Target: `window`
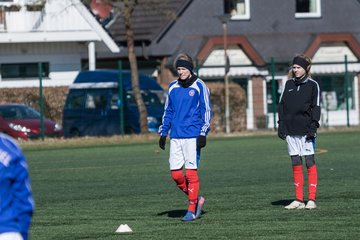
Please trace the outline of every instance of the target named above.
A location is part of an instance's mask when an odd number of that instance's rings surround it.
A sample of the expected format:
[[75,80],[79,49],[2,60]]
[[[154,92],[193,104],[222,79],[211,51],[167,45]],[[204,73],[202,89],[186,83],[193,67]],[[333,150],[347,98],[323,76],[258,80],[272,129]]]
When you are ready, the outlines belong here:
[[88,109],[98,109],[102,110],[106,109],[107,105],[107,92],[99,91],[89,91],[88,93],[87,91],[85,102],[85,108]]
[[318,18],[316,17],[321,17],[321,0],[296,0],[296,10],[295,17],[298,18],[309,18],[313,17]]
[[226,14],[230,14],[232,20],[250,19],[250,0],[224,0],[224,13]]
[[81,109],[84,107],[85,97],[85,91],[81,90],[71,90],[68,95],[67,100],[65,104],[65,109],[70,109],[72,110]]
[[348,92],[346,94],[346,85],[345,80],[343,75],[322,75],[313,77],[318,81],[322,92],[321,94],[322,100],[322,106],[325,111],[333,111],[346,110],[346,100],[347,102],[346,95],[348,98],[349,108],[354,111],[355,107],[355,97],[354,80],[353,76],[349,78],[348,86],[347,90]]
[[119,94],[113,90],[110,102],[110,108],[113,109],[119,109],[119,106],[121,106],[121,102],[119,98]]
[[[142,90],[141,92],[144,103],[147,106],[152,106],[163,105],[165,101],[166,96],[164,95],[162,91],[150,90]],[[136,104],[135,98],[132,91],[127,91],[125,96],[127,104],[128,104],[131,106],[135,106]]]
[[[282,91],[282,79],[275,79],[274,86],[275,89],[273,89],[273,84],[272,79],[268,78],[266,82],[266,97],[267,111],[268,113],[272,113],[277,111],[275,107],[276,107],[280,99],[280,98]],[[276,103],[274,107],[274,102]]]
[[[14,63],[10,64],[1,64],[1,73],[2,79],[9,79],[20,78],[24,79],[29,78],[38,78],[39,74],[39,70],[38,63]],[[43,63],[42,64],[42,77],[49,77],[49,63],[45,62]]]
[[40,113],[36,111],[36,110],[26,106],[2,106],[0,109],[0,115],[1,115],[3,119],[7,120],[20,119],[39,119],[40,117]]

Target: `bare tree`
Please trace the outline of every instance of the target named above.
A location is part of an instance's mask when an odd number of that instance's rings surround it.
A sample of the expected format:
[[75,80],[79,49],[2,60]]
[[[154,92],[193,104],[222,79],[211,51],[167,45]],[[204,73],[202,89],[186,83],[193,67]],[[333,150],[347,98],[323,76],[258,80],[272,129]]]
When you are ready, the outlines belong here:
[[[140,117],[140,127],[141,133],[148,133],[147,116],[148,116],[146,107],[141,94],[139,82],[139,78],[138,65],[136,56],[135,51],[134,34],[132,22],[132,15],[135,8],[138,3],[138,0],[103,0],[102,3],[107,3],[114,4],[114,11],[118,11],[124,20],[124,26],[126,34],[127,47],[128,53],[128,59],[130,64],[131,76],[131,81],[132,89],[136,104],[137,105]],[[84,4],[89,4],[92,0],[83,0]]]
[[135,7],[137,3],[137,0],[123,0],[124,4],[124,9],[123,7],[122,15],[124,19],[126,34],[128,54],[128,59],[130,64],[132,88],[134,96],[138,109],[140,117],[140,125],[141,133],[148,133],[147,116],[148,116],[146,107],[142,98],[139,84],[139,80],[138,67],[137,60],[134,48],[134,32],[132,26],[131,17]]
[[[147,116],[148,116],[146,107],[142,98],[139,83],[139,78],[138,65],[137,58],[135,52],[135,41],[134,26],[132,22],[133,16],[134,11],[136,6],[140,6],[149,10],[149,12],[155,12],[163,16],[169,20],[176,20],[177,16],[176,12],[172,9],[168,9],[159,7],[161,4],[165,4],[166,1],[162,0],[148,0],[144,1],[138,0],[101,0],[102,3],[107,4],[112,4],[115,15],[123,18],[124,27],[126,38],[127,47],[128,55],[128,59],[130,64],[132,88],[134,96],[138,109],[140,117],[140,123],[141,133],[148,133]],[[92,0],[82,0],[85,4],[89,5]]]

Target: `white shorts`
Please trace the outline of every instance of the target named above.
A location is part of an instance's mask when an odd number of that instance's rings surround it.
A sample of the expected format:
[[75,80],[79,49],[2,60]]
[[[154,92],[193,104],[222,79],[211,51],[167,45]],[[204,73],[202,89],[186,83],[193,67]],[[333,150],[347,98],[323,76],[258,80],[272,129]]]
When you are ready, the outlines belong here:
[[187,139],[171,139],[170,142],[170,156],[169,158],[170,170],[177,170],[183,168],[184,164],[186,169],[197,169],[198,167],[199,162],[200,158],[200,150],[197,150],[197,139],[195,138],[191,138]]
[[23,240],[23,239],[20,233],[14,232],[7,232],[5,233],[0,233],[0,240]]
[[311,155],[315,154],[315,139],[308,141],[306,141],[306,136],[287,136],[286,139],[288,147],[288,152],[290,156],[298,155],[301,156]]

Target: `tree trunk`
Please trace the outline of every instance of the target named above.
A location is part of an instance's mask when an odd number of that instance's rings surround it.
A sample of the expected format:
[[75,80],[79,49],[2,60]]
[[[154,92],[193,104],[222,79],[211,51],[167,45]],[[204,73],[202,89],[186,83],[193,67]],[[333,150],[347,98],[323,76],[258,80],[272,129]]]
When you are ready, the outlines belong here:
[[133,1],[132,5],[129,0],[124,0],[124,9],[123,13],[125,25],[128,53],[128,58],[130,63],[131,75],[131,80],[132,88],[134,96],[138,109],[140,117],[140,125],[141,133],[148,133],[147,116],[148,116],[146,107],[142,98],[139,82],[139,75],[138,70],[137,59],[134,50],[134,33],[132,27],[131,21],[131,17],[135,3]]

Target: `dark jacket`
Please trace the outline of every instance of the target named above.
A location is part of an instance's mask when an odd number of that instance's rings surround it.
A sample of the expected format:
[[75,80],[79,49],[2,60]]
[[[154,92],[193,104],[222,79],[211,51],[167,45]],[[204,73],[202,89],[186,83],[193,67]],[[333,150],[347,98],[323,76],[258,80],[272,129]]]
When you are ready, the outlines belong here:
[[321,113],[320,102],[320,89],[318,83],[311,78],[307,78],[303,81],[299,81],[294,78],[287,81],[279,102],[278,108],[279,124],[279,128],[281,127],[284,134],[289,135],[301,135],[303,136],[309,133],[310,131],[315,132],[318,127]]

